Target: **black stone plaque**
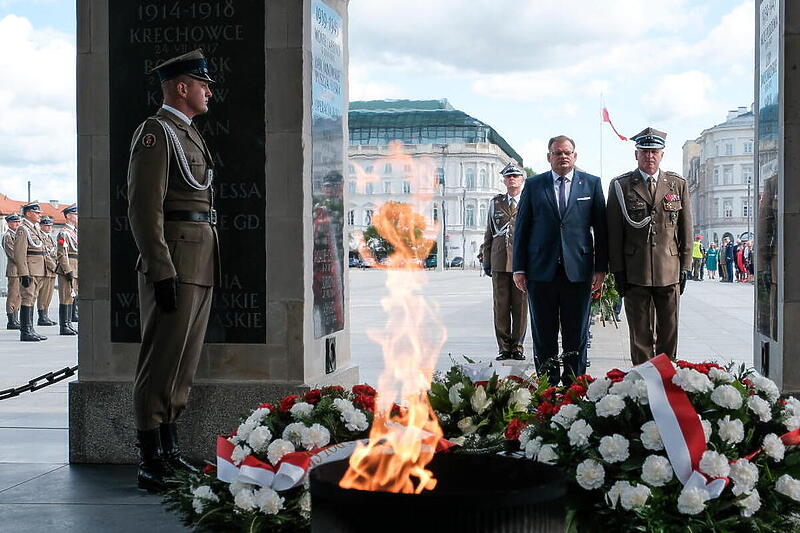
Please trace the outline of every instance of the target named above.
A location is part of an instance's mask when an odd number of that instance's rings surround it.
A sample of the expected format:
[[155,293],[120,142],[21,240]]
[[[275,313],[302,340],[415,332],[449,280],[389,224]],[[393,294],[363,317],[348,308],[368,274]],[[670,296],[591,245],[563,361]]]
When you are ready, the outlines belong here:
[[127,218],[127,174],[131,136],[138,124],[156,112],[162,103],[158,78],[148,73],[158,62],[201,47],[209,60],[211,76],[218,82],[211,87],[213,94],[207,115],[196,117],[196,124],[214,155],[215,165],[214,197],[219,217],[218,227],[221,250],[222,284],[216,288],[206,342],[229,343],[266,343],[265,162],[265,45],[264,38],[265,2],[261,0],[215,0],[203,1],[109,0],[109,88],[110,92],[111,338],[112,342],[139,342],[140,334],[135,264],[138,253]]

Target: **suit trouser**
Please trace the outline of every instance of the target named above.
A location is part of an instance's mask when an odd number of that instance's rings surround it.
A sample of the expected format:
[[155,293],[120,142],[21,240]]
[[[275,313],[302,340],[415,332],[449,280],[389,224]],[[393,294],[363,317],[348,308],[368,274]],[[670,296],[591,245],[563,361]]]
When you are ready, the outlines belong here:
[[30,276],[32,280],[28,287],[20,286],[21,306],[32,307],[36,304],[37,299],[47,278],[38,276]]
[[720,278],[723,282],[727,280],[727,269],[725,260],[724,259],[719,261],[719,268]]
[[[534,359],[538,375],[546,373],[551,385],[556,385],[560,378],[566,384],[571,383],[573,375],[585,374],[587,363],[588,320],[591,296],[591,281],[571,282],[560,264],[552,281],[528,281],[528,295],[531,314],[531,329],[534,347]],[[559,328],[561,332],[563,353],[577,352],[577,355],[565,359],[563,372],[559,379],[559,365],[546,362],[559,355],[558,340]]]
[[44,277],[43,280],[42,287],[39,293],[37,303],[37,309],[40,311],[48,309],[52,299],[55,285],[55,276],[51,277]]
[[74,302],[73,291],[76,295],[78,291],[78,278],[73,277],[71,282],[64,276],[59,274],[59,304],[70,305]]
[[213,288],[179,282],[177,293],[177,309],[168,314],[156,305],[153,284],[146,282],[143,274],[138,274],[138,283],[140,310],[142,325],[142,339],[134,384],[135,421],[138,430],[151,430],[163,423],[174,423],[185,407],[199,360],[210,313]]
[[524,352],[523,344],[527,328],[527,320],[528,308],[526,295],[516,287],[513,281],[513,272],[496,272],[492,273],[493,299],[493,311],[495,332],[499,351],[515,351]]
[[658,354],[665,353],[674,360],[676,356],[678,339],[679,283],[662,287],[628,285],[624,298],[626,315],[629,327],[631,359],[634,365],[642,363]]
[[21,297],[20,290],[21,286],[19,277],[7,277],[8,283],[6,306],[6,313],[13,313],[19,311],[21,302]]
[[732,282],[734,278],[734,262],[731,258],[731,260],[726,260],[727,281]]

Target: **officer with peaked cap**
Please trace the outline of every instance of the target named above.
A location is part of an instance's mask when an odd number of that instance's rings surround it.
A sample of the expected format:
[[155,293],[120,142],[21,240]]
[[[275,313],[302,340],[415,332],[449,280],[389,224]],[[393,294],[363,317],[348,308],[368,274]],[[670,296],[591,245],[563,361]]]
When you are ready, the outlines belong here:
[[76,205],[66,207],[62,211],[67,223],[62,227],[57,236],[57,271],[59,278],[59,319],[60,335],[76,335],[77,331],[72,324],[73,321],[77,322],[77,303],[75,299],[78,289],[78,209]]
[[175,468],[197,470],[181,457],[177,442],[176,421],[185,408],[198,363],[210,314],[213,287],[218,279],[218,246],[213,198],[213,157],[192,119],[207,112],[212,94],[207,62],[200,49],[160,63],[154,70],[161,82],[163,104],[156,114],[146,119],[133,133],[128,173],[128,214],[133,235],[140,254],[137,265],[142,338],[134,384],[134,408],[140,454],[138,487],[151,491],[163,491],[166,487],[163,477]]
[[618,291],[623,295],[630,334],[631,359],[633,364],[641,363],[663,352],[674,359],[677,353],[679,300],[692,264],[692,246],[693,228],[688,187],[686,181],[676,173],[659,169],[665,146],[666,134],[653,128],[647,128],[634,137],[638,168],[611,180],[607,203],[610,271],[615,274]]
[[14,260],[20,280],[21,287],[20,328],[20,341],[42,341],[48,338],[35,332],[33,324],[33,308],[44,284],[46,273],[45,257],[46,253],[45,240],[39,226],[41,215],[41,210],[37,201],[22,206],[23,220],[18,228],[14,245]]
[[3,236],[3,248],[7,258],[6,276],[8,281],[7,288],[6,310],[8,319],[7,325],[7,329],[12,330],[20,330],[19,316],[21,296],[20,295],[20,284],[18,272],[14,258],[14,244],[16,237],[16,232],[21,222],[20,216],[16,214],[12,214],[5,217],[8,228]]
[[52,326],[57,324],[49,318],[48,313],[49,306],[52,300],[56,277],[56,246],[51,234],[53,223],[53,219],[47,216],[42,216],[40,222],[40,228],[45,248],[45,275],[42,286],[39,292],[37,303],[38,317],[37,326]]
[[525,177],[524,172],[513,162],[505,166],[500,172],[507,191],[492,198],[489,203],[487,225],[481,250],[481,262],[486,275],[492,278],[494,327],[499,351],[498,360],[525,360],[523,344],[527,329],[527,316],[528,310],[527,295],[516,287],[513,281],[513,236],[517,210]]

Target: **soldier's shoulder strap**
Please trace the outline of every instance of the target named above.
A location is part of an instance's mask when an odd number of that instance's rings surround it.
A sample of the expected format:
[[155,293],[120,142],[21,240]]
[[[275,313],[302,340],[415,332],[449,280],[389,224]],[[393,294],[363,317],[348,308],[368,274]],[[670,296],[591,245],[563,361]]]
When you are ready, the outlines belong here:
[[634,175],[636,171],[632,171],[628,171],[612,179],[612,183],[614,181],[619,181],[625,179],[630,178]]
[[663,171],[665,175],[671,178],[676,179],[682,181],[687,181],[681,175],[673,171]]

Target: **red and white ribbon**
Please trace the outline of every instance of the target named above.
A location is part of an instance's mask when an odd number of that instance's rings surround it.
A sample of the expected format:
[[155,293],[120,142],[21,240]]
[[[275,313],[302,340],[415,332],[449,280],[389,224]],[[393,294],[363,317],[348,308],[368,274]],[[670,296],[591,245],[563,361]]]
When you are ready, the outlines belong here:
[[639,374],[645,381],[647,386],[649,405],[667,454],[676,476],[685,487],[699,487],[707,491],[713,499],[722,493],[728,482],[727,478],[710,479],[699,470],[699,462],[707,449],[704,430],[698,415],[685,391],[671,381],[676,372],[674,365],[667,355],[662,354],[630,370]]

